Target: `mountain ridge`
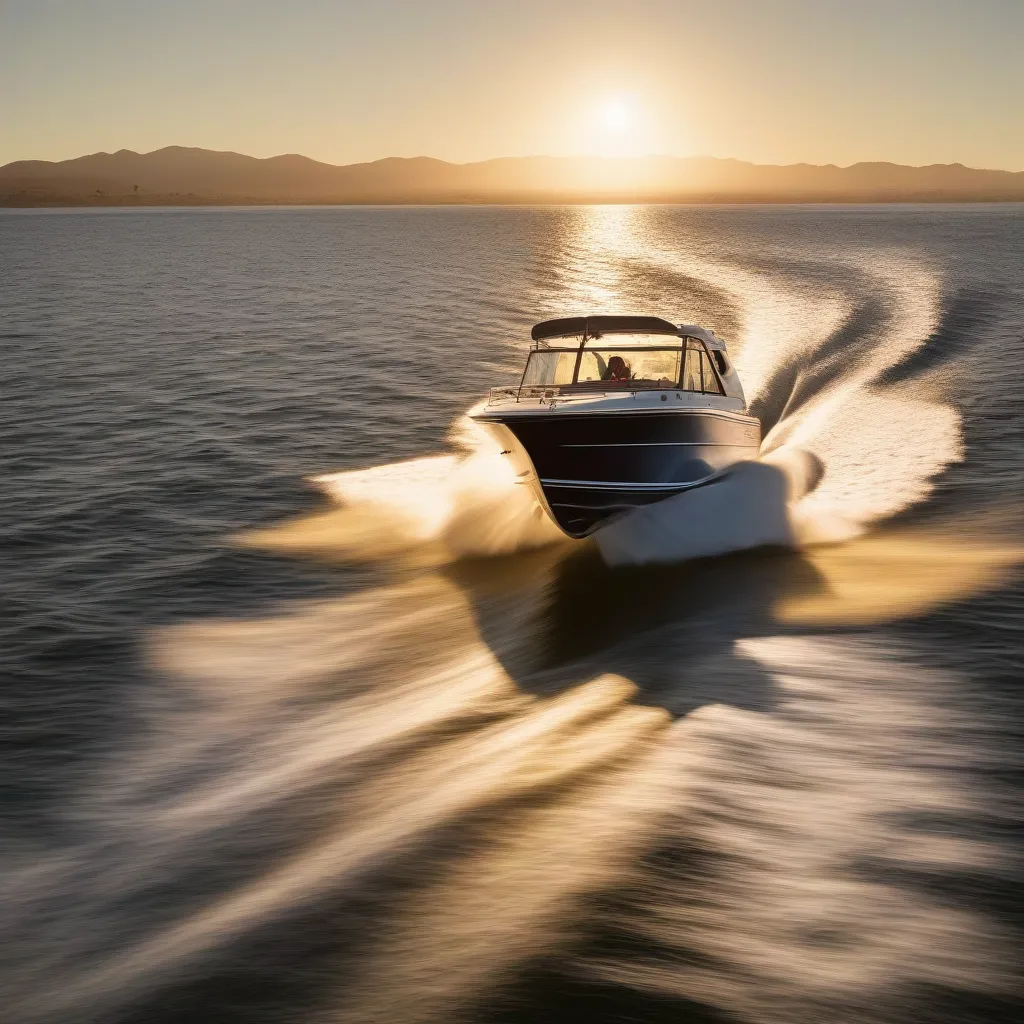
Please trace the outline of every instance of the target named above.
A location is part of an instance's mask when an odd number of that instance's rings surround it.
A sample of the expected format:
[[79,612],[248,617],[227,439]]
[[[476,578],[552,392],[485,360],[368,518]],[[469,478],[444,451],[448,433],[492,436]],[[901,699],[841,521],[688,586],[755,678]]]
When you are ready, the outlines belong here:
[[62,161],[18,160],[0,167],[0,205],[68,205],[77,200],[92,204],[181,202],[186,199],[202,202],[251,203],[385,202],[602,201],[894,201],[912,199],[939,201],[1024,201],[1024,172],[970,168],[960,163],[913,166],[884,161],[862,161],[846,166],[803,163],[783,165],[758,164],[733,158],[648,156],[644,157],[503,157],[458,164],[427,156],[396,157],[336,166],[294,152],[260,159],[240,153],[170,145],[144,154],[126,149],[91,154]]

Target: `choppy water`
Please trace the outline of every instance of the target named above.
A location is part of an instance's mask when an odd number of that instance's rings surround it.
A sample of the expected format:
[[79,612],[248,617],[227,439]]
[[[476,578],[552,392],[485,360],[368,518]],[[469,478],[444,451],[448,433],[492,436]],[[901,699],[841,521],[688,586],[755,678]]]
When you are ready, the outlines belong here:
[[[1024,866],[1020,841],[1024,664],[1021,501],[1024,496],[1024,207],[306,209],[11,212],[0,213],[1,448],[0,1001],[10,1022],[331,1021],[987,1021],[1019,1019]],[[548,315],[609,310],[660,314],[709,325],[728,340],[765,433],[765,464],[742,468],[721,486],[663,503],[581,545],[561,542],[460,415],[486,388],[515,376],[531,323]]]

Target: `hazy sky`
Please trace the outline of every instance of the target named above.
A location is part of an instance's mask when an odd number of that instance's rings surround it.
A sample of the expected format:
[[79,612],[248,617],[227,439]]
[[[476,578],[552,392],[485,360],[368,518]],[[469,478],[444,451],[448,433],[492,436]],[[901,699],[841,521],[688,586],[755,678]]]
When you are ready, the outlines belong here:
[[914,164],[960,161],[971,166],[1024,169],[1024,0],[507,0],[134,0],[0,0],[0,163],[23,158],[61,159],[102,150],[149,150],[172,144],[234,150],[258,156],[297,152],[335,163],[426,154],[460,162],[504,155],[604,152],[728,155],[761,162],[890,160]]

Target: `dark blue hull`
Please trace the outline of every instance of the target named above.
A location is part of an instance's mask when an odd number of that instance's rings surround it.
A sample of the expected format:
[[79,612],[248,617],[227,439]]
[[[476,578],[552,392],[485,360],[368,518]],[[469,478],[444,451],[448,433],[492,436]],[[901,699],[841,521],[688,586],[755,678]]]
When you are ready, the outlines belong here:
[[571,537],[585,537],[612,516],[637,506],[655,502],[708,482],[729,465],[759,455],[760,425],[755,418],[736,413],[694,409],[687,410],[574,414],[566,412],[527,416],[488,411],[477,418],[483,422],[499,424],[513,436],[521,474],[531,477],[553,519]]

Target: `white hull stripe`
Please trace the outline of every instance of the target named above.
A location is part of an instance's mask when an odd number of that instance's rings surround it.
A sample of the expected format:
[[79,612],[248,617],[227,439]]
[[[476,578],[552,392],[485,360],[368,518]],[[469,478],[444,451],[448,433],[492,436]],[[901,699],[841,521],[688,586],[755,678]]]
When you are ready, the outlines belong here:
[[539,482],[545,487],[563,487],[588,490],[648,491],[653,492],[662,491],[681,490],[705,483],[717,474],[710,474],[709,476],[693,481],[669,483],[611,482],[601,481],[552,479],[542,478]]
[[696,442],[619,442],[572,444],[560,444],[560,448],[594,448],[617,447],[650,447],[673,446],[706,447],[748,448],[757,449],[760,445],[722,442],[700,441]]

